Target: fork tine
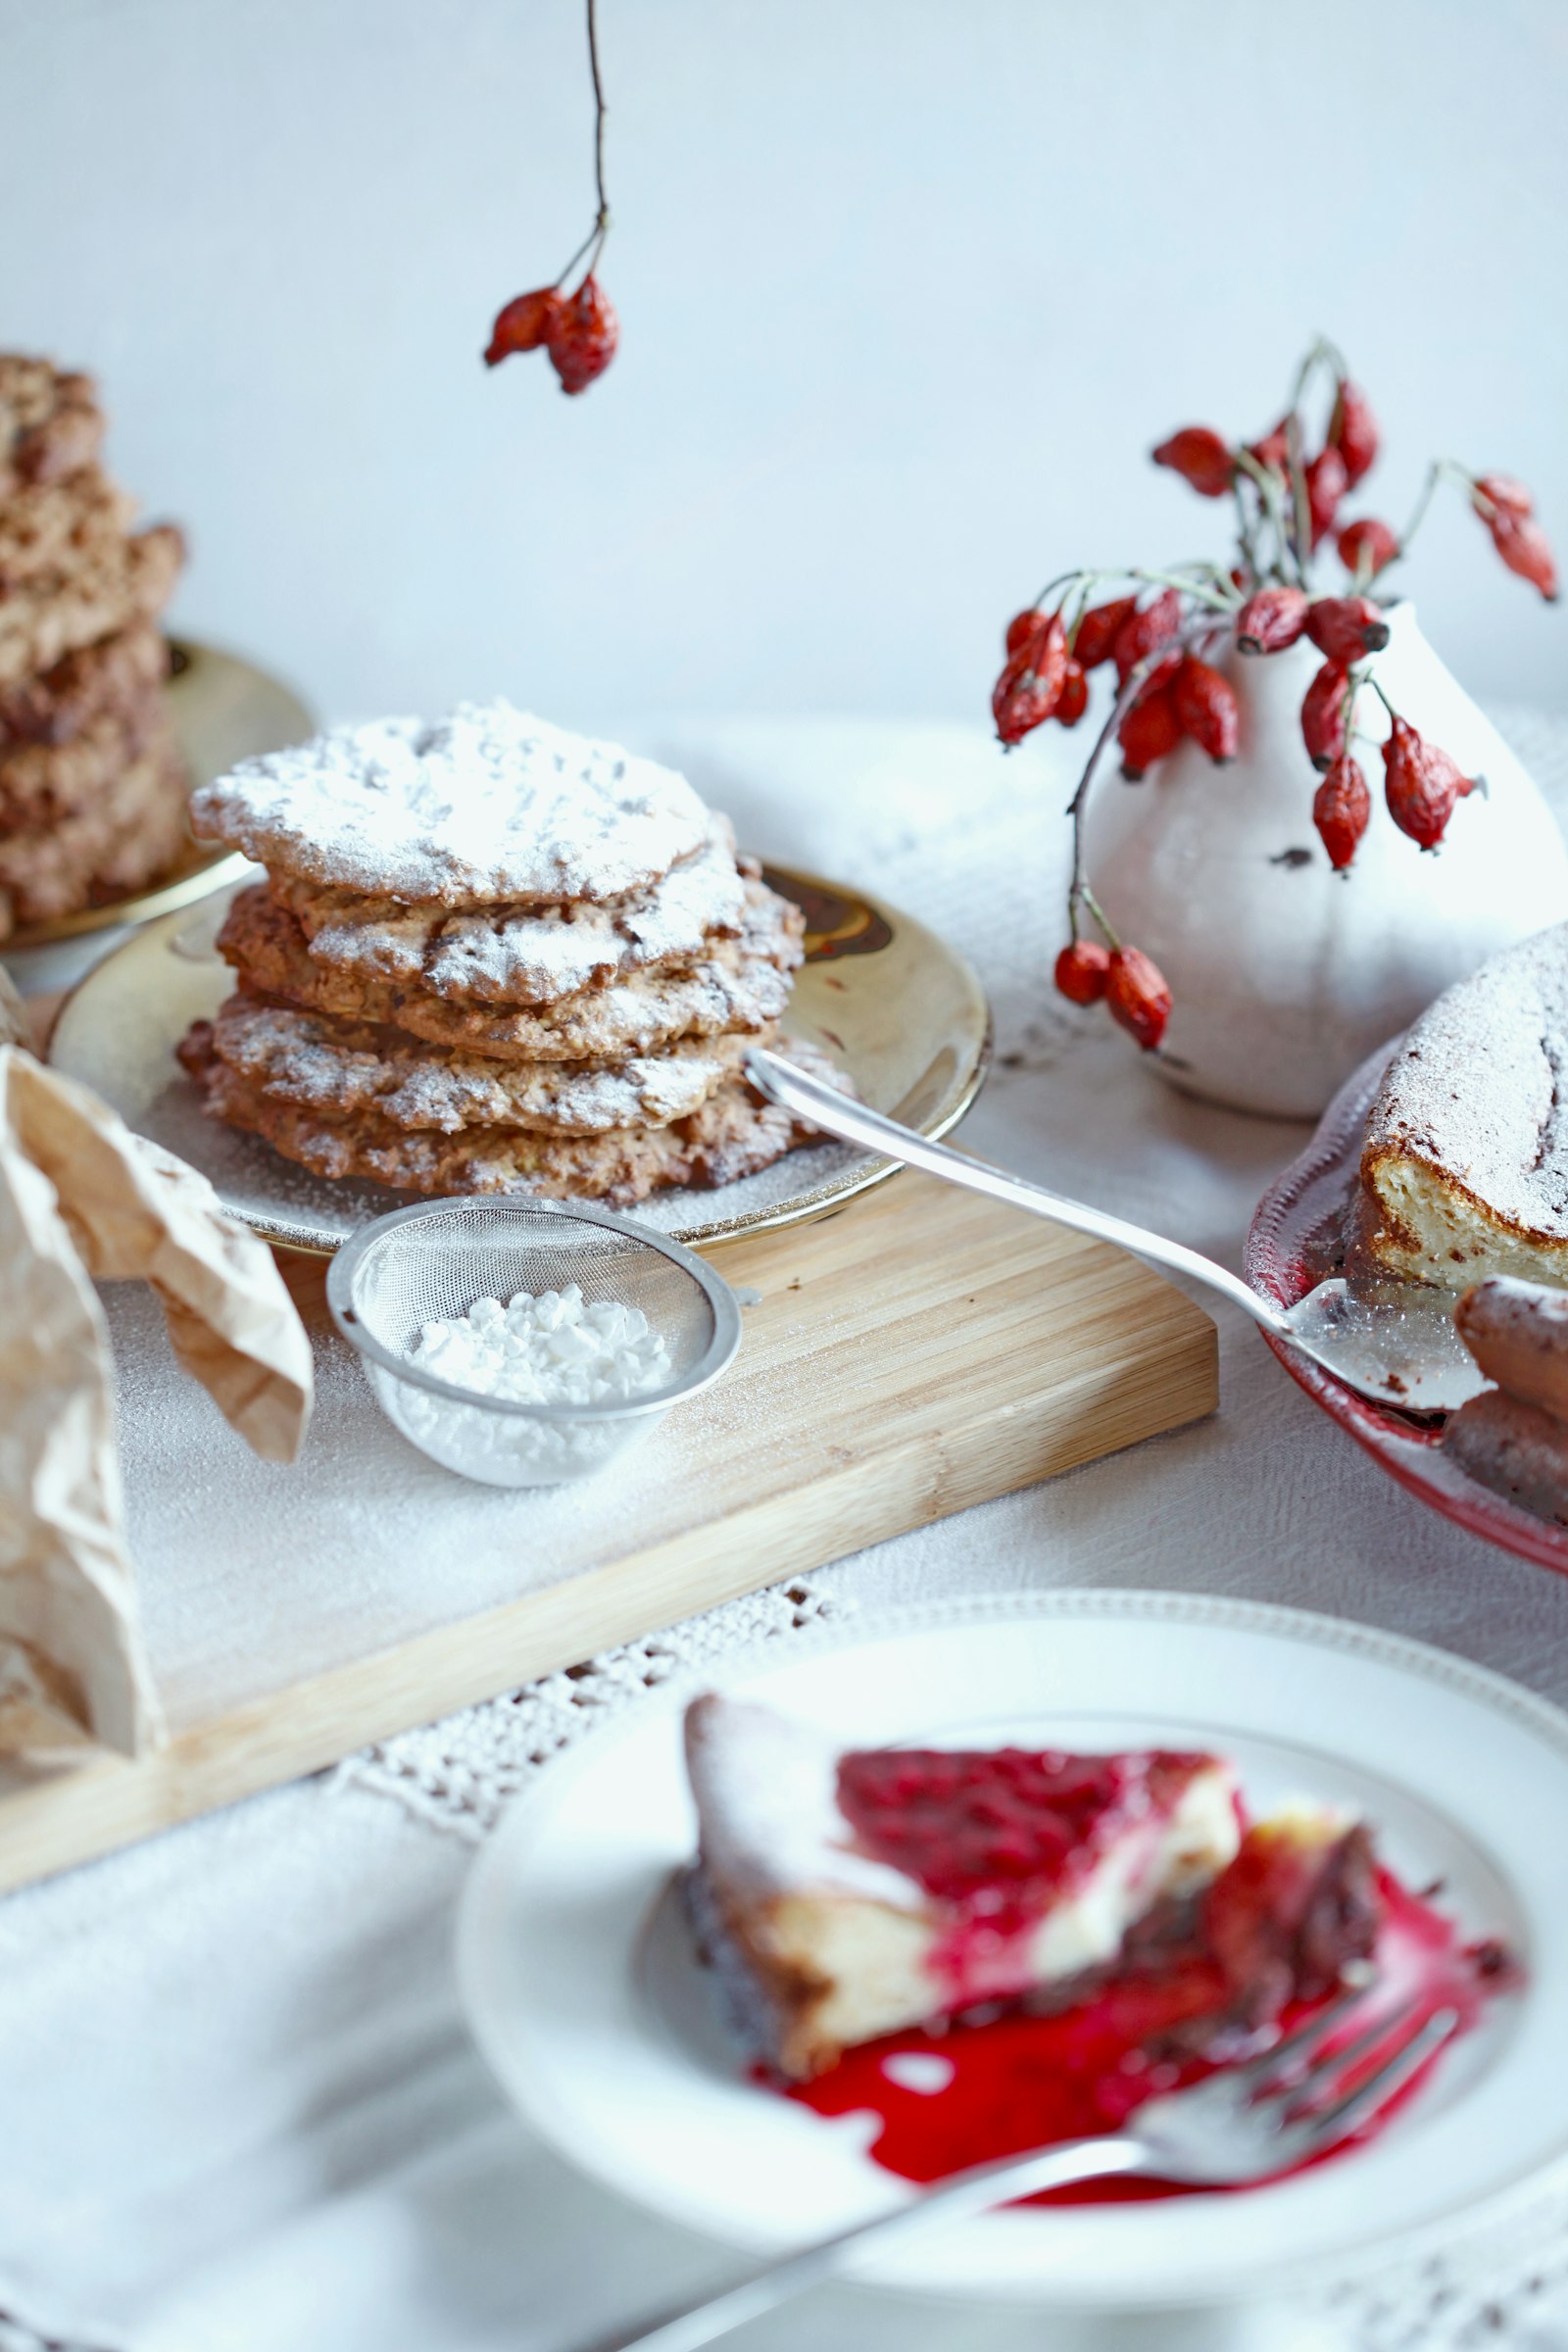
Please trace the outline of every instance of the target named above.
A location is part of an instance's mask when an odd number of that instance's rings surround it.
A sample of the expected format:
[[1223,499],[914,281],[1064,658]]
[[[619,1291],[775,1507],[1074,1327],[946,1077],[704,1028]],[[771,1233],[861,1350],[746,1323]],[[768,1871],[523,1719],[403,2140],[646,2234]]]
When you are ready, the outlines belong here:
[[1350,1983],[1312,2017],[1256,2058],[1229,2070],[1231,2080],[1251,2088],[1253,2097],[1267,2096],[1276,2086],[1272,2081],[1283,2063],[1309,2055],[1326,2034],[1374,1989],[1377,1980],[1370,1975],[1365,1983]]
[[1323,2089],[1332,2079],[1343,2081],[1349,2070],[1361,2059],[1385,2043],[1415,2015],[1419,2003],[1412,1998],[1380,2013],[1349,2041],[1320,2055],[1296,2080],[1284,2088],[1293,2101],[1293,2112],[1302,2116],[1309,2108],[1313,2095]]
[[1314,2147],[1324,2147],[1354,2130],[1385,2106],[1457,2030],[1460,2022],[1458,2011],[1448,2008],[1436,2013],[1361,2083],[1326,2109],[1300,2119],[1301,2128],[1311,2132]]

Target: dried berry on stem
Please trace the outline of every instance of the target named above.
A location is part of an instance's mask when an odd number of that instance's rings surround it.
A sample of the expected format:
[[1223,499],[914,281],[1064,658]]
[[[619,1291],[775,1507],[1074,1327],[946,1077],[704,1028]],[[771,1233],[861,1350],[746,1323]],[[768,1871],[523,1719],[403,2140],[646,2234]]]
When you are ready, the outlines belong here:
[[1152,463],[1176,471],[1201,496],[1212,498],[1224,497],[1230,490],[1236,461],[1230,448],[1219,434],[1207,427],[1185,427],[1152,450]]
[[1396,824],[1424,850],[1436,850],[1444,835],[1457,800],[1472,791],[1475,779],[1466,778],[1446,752],[1428,742],[1398,714],[1391,711],[1391,733],[1383,748],[1386,803]]
[[[608,110],[604,97],[597,39],[596,0],[585,0],[590,70],[595,103],[595,173],[598,205],[592,229],[551,286],[536,289],[512,299],[497,316],[483,361],[491,368],[512,355],[545,347],[565,394],[579,394],[609,367],[618,345],[618,320],[595,274],[612,224],[604,170],[605,127]],[[582,277],[569,295],[562,290],[580,263],[584,265]]]
[[1352,691],[1347,666],[1330,660],[1316,672],[1307,689],[1301,708],[1301,730],[1307,754],[1315,767],[1326,771],[1344,752],[1348,741]]
[[[1405,554],[1440,483],[1461,488],[1508,566],[1549,598],[1557,593],[1556,567],[1525,486],[1502,474],[1476,475],[1449,459],[1434,462],[1403,534],[1374,515],[1340,521],[1341,507],[1377,461],[1381,435],[1370,405],[1335,345],[1320,337],[1303,358],[1286,415],[1258,440],[1230,442],[1213,426],[1186,426],[1155,447],[1153,462],[1176,472],[1205,500],[1232,499],[1239,546],[1233,564],[1190,563],[1163,569],[1089,569],[1061,574],[1008,626],[1006,665],[992,697],[1001,739],[1010,745],[1051,717],[1071,726],[1085,714],[1090,673],[1113,662],[1117,687],[1068,807],[1074,846],[1068,907],[1070,942],[1056,962],[1056,986],[1076,1003],[1105,1002],[1145,1047],[1158,1047],[1171,1011],[1170,991],[1143,952],[1122,945],[1093,892],[1084,863],[1084,810],[1111,742],[1119,743],[1124,777],[1139,782],[1190,737],[1218,761],[1234,756],[1240,733],[1239,700],[1222,664],[1230,650],[1268,658],[1308,638],[1325,657],[1304,695],[1300,721],[1307,755],[1322,774],[1310,808],[1331,865],[1347,873],[1372,818],[1372,795],[1352,752],[1357,693],[1369,686],[1386,702],[1371,665],[1390,638],[1384,604],[1374,592],[1386,568]],[[1446,752],[1425,740],[1389,707],[1394,733],[1384,751],[1387,805],[1395,825],[1427,850],[1441,842],[1456,802],[1473,788]],[[1349,593],[1324,594],[1313,581],[1313,556],[1329,533],[1349,578]],[[1105,944],[1079,936],[1087,916]]]
[[1331,763],[1313,799],[1313,820],[1334,869],[1342,872],[1348,868],[1371,817],[1371,797],[1362,768],[1343,751]]
[[1095,941],[1075,939],[1061,951],[1055,961],[1054,976],[1057,990],[1075,1004],[1086,1006],[1101,1000],[1105,993],[1110,961],[1109,950]]
[[1215,763],[1222,763],[1236,757],[1240,733],[1240,712],[1236,695],[1228,680],[1210,664],[1190,654],[1184,658],[1172,683],[1171,692],[1176,714],[1183,730],[1197,741]]
[[1109,959],[1105,990],[1106,1002],[1113,1018],[1126,1029],[1145,1051],[1154,1051],[1161,1042],[1173,1005],[1172,994],[1157,967],[1147,955],[1133,947],[1115,950]]

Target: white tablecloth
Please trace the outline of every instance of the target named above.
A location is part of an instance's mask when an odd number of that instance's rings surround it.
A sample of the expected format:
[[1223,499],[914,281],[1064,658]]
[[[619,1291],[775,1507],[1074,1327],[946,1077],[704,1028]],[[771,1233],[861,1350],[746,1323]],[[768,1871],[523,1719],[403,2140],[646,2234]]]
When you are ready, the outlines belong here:
[[[723,2273],[732,2258],[637,2211],[562,2166],[507,2111],[467,2042],[456,2002],[450,1952],[454,1906],[469,1858],[502,1800],[560,1746],[684,1660],[836,1610],[847,1622],[887,1596],[1091,1583],[1255,1594],[1357,1617],[1449,1646],[1568,1701],[1568,1586],[1449,1527],[1405,1497],[1305,1399],[1240,1316],[1221,1309],[1222,1406],[1212,1421],[888,1544],[550,1684],[0,1902],[0,2352],[49,2339],[120,2352],[567,2352]],[[977,731],[827,721],[643,728],[763,850],[861,880],[924,916],[969,952],[991,991],[998,1022],[998,1069],[963,1132],[976,1150],[1236,1260],[1251,1202],[1304,1131],[1201,1108],[1171,1092],[1099,1013],[1079,1014],[1054,998],[1044,977],[1060,929],[1063,744],[1004,761]],[[1553,2231],[1340,2305],[1347,2339],[1371,2348],[1565,2341],[1568,2216],[1559,2251]],[[1038,2315],[927,2306],[847,2289],[747,2333],[748,2346],[1007,2352],[1051,2339]],[[1545,786],[1568,791],[1568,735],[1519,719],[1510,730]]]

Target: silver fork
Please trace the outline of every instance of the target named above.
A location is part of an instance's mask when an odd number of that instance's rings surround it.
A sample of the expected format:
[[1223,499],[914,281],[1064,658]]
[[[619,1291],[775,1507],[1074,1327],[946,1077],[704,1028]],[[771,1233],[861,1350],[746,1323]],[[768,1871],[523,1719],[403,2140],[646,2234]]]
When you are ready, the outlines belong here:
[[[1414,2002],[1381,2012],[1348,2041],[1325,2053],[1320,2045],[1369,1994],[1365,1983],[1349,1986],[1303,2026],[1253,2060],[1221,2070],[1194,2086],[1145,2102],[1125,2132],[1054,2144],[967,2169],[886,2212],[755,2274],[740,2284],[638,2336],[614,2338],[613,2352],[693,2352],[836,2276],[855,2256],[1011,2200],[1107,2176],[1145,2176],[1189,2185],[1233,2186],[1268,2178],[1325,2151],[1374,2117],[1410,2081],[1459,2026],[1457,2012],[1445,2008],[1413,2027]],[[1357,2070],[1381,2052],[1369,2073]]]
[[1257,1293],[1229,1269],[1175,1241],[1087,1204],[1029,1183],[992,1164],[922,1137],[762,1048],[753,1047],[744,1057],[747,1076],[764,1097],[825,1133],[1099,1239],[1191,1277],[1244,1309],[1264,1331],[1294,1347],[1362,1396],[1404,1412],[1449,1412],[1485,1387],[1484,1376],[1463,1346],[1452,1319],[1453,1295],[1408,1282],[1350,1289],[1341,1277],[1324,1280],[1289,1308]]

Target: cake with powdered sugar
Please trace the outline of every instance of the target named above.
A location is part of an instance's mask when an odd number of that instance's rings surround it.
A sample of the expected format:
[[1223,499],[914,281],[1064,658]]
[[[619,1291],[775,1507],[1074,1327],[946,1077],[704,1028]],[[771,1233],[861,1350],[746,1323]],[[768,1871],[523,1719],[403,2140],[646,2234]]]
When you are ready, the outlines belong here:
[[[774,1041],[802,951],[803,918],[736,850],[731,829],[674,771],[500,704],[466,705],[436,725],[402,719],[332,731],[298,749],[249,761],[194,796],[194,828],[263,860],[269,877],[236,897],[218,937],[239,986],[213,1020],[196,1023],[179,1052],[210,1111],[329,1178],[363,1177],[417,1193],[530,1191],[630,1203],[667,1185],[718,1185],[763,1168],[805,1139],[805,1130],[751,1090],[740,1067],[748,1039]],[[831,1077],[823,1055],[794,1041],[784,1050]]]
[[1353,1250],[1356,1268],[1459,1290],[1494,1272],[1568,1286],[1568,927],[1565,922],[1495,956],[1439,999],[1414,1024],[1391,1062],[1369,1114],[1361,1157]]
[[1117,1956],[1129,1928],[1160,1902],[1210,1884],[1236,1855],[1242,1839],[1233,1768],[1212,1755],[1142,1750],[1092,1756],[1053,1751],[848,1750],[813,1727],[754,1703],[707,1694],[686,1713],[686,1764],[699,1817],[700,1854],[687,1888],[700,1942],[722,1973],[747,2035],[786,2077],[807,2078],[832,2063],[844,2048],[956,2010],[1072,1981]]

